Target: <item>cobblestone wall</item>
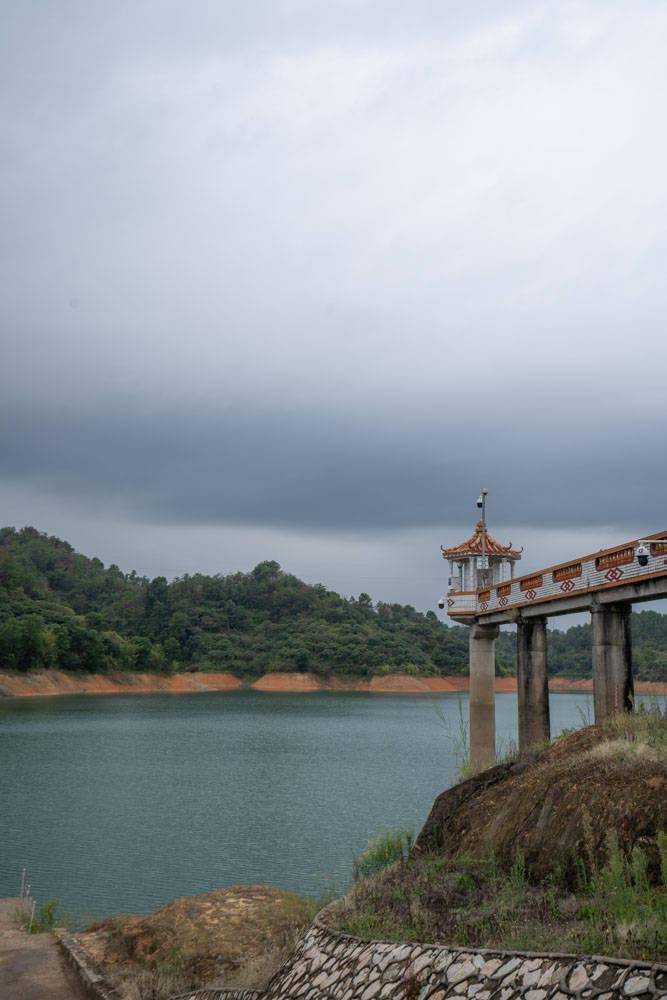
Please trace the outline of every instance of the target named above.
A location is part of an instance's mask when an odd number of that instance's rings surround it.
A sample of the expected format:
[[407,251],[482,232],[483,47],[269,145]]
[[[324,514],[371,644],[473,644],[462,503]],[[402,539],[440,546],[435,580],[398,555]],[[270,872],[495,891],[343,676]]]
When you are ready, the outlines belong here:
[[242,1000],[259,997],[269,1000],[451,1000],[593,1000],[654,1000],[667,997],[667,966],[598,958],[501,952],[456,950],[437,945],[403,944],[368,942],[333,932],[316,922],[301,941],[290,958],[273,979],[264,993],[218,990],[198,991],[181,1000]]
[[572,997],[579,998],[653,1000],[658,997],[667,997],[667,967],[563,956],[535,956],[516,954],[451,950],[440,946],[363,942],[351,937],[334,933],[316,923],[309,930],[290,959],[273,980],[265,994],[266,1000],[441,1000],[453,997],[474,1000],[567,1000]]
[[[577,958],[566,955],[532,955],[504,952],[457,951],[437,945],[401,944],[361,941],[343,934],[336,934],[317,923],[312,926],[289,960],[272,980],[263,996],[267,1000],[439,1000],[452,997],[462,1000],[565,1000],[590,997],[599,1000],[652,1000],[667,996],[667,967],[607,959]],[[232,1000],[240,994],[221,990],[217,997]]]

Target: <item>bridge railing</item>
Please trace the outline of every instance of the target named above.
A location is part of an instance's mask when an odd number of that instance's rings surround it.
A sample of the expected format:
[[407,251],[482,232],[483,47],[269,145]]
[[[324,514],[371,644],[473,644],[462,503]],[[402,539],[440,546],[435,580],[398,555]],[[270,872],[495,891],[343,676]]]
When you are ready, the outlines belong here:
[[461,592],[450,590],[447,596],[447,614],[452,617],[479,617],[535,604],[546,603],[622,586],[629,583],[667,576],[667,532],[661,532],[645,538],[648,555],[645,565],[640,565],[637,557],[638,539],[511,580],[505,581],[475,592]]

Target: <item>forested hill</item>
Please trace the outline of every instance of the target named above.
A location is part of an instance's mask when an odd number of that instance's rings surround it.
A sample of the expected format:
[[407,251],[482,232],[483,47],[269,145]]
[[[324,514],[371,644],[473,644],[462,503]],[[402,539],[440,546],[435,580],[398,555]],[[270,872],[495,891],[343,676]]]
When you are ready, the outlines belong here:
[[[346,599],[320,585],[307,585],[269,560],[249,572],[220,576],[191,575],[168,582],[162,577],[149,580],[76,553],[68,543],[31,529],[0,528],[0,669],[25,671],[45,667],[88,672],[200,670],[230,671],[250,678],[271,671],[304,671],[322,674],[364,675],[397,672],[449,675],[467,672],[468,629],[444,626],[433,612],[419,613],[413,607],[372,601],[368,594]],[[633,616],[636,673],[638,677],[667,681],[667,616],[644,612]],[[582,626],[550,634],[552,672],[570,676],[590,676],[590,626]],[[498,643],[498,672],[509,673],[514,671],[514,633],[502,633]]]

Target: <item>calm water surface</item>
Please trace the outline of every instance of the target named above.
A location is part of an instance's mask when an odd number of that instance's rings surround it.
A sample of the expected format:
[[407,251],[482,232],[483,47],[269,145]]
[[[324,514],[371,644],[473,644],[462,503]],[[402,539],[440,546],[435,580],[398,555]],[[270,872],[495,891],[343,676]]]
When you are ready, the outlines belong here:
[[[151,912],[174,897],[239,883],[268,883],[314,897],[331,886],[342,891],[350,881],[352,852],[362,851],[367,839],[394,827],[420,828],[436,795],[455,780],[460,713],[467,717],[467,695],[405,696],[354,694],[275,694],[243,692],[182,695],[0,699],[0,896],[18,895],[21,867],[26,866],[37,901],[59,898],[64,908],[79,919],[123,912]],[[551,695],[552,733],[582,725],[592,714],[591,698],[584,695]],[[516,738],[516,695],[497,695],[498,742],[501,748]]]

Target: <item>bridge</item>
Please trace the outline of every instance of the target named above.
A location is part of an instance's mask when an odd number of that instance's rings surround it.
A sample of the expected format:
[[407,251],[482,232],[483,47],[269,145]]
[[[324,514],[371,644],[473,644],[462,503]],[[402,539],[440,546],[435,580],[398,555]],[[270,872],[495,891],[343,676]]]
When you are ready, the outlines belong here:
[[517,675],[519,752],[550,739],[549,700],[547,674],[547,618],[590,611],[592,627],[592,663],[595,723],[616,712],[632,710],[634,696],[630,618],[632,604],[667,597],[667,530],[648,535],[521,576],[515,576],[515,567],[523,551],[497,542],[487,531],[485,513],[486,490],[477,501],[483,515],[470,539],[450,549],[440,547],[450,566],[449,589],[439,604],[454,622],[470,625],[470,741],[471,763],[477,768],[487,767],[495,761],[495,643],[501,624],[517,625]]

